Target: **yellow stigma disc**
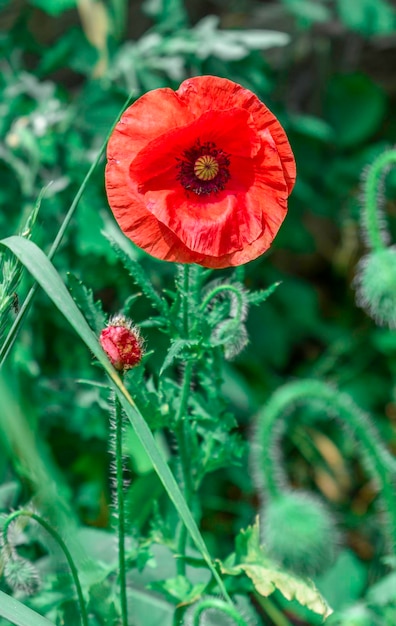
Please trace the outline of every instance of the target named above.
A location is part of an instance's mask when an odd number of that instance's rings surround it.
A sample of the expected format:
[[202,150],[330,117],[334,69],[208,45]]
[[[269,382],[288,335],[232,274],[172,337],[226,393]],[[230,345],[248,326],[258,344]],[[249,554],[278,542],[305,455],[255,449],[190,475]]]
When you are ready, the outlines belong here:
[[215,157],[208,155],[203,155],[196,160],[194,166],[194,172],[195,176],[201,180],[205,181],[209,181],[214,179],[217,175],[219,171],[219,165]]

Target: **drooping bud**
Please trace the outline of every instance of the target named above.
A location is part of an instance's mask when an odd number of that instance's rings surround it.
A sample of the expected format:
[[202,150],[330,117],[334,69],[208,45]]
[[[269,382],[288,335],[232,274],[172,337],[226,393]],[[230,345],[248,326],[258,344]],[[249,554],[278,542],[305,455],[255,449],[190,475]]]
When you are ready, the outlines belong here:
[[133,325],[131,321],[121,315],[117,315],[110,319],[108,326],[101,331],[100,338],[100,342],[102,347],[115,369],[122,372],[132,368],[139,364],[143,355],[143,341],[140,335],[138,328]]
[[40,585],[40,579],[38,571],[34,564],[18,556],[13,555],[13,558],[7,559],[3,569],[3,575],[10,588],[14,591],[19,591],[27,595],[31,595],[37,591]]
[[383,325],[387,325],[392,328],[396,327],[396,247],[389,247],[382,250],[372,252],[362,259],[358,266],[354,284],[356,291],[357,304],[366,310],[369,315],[379,324]]
[[285,492],[279,497],[269,501],[264,509],[262,517],[262,538],[269,555],[285,567],[300,575],[311,576],[324,572],[334,561],[337,549],[338,534],[330,513],[325,505],[317,499],[309,494],[300,492]]

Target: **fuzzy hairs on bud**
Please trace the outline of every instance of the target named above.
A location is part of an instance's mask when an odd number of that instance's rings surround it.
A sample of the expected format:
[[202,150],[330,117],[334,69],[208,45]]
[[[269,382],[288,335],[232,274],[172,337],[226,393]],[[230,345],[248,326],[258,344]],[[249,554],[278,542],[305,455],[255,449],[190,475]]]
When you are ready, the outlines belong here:
[[358,265],[357,269],[357,273],[353,283],[356,290],[356,300],[359,307],[363,308],[379,325],[387,325],[391,328],[396,327],[396,247],[391,247],[371,252],[362,259]]
[[298,575],[309,576],[317,575],[325,571],[334,562],[337,551],[338,541],[338,533],[330,511],[319,499],[305,492],[297,492],[287,491],[274,498],[269,499],[264,506],[261,516],[261,537],[269,556]]

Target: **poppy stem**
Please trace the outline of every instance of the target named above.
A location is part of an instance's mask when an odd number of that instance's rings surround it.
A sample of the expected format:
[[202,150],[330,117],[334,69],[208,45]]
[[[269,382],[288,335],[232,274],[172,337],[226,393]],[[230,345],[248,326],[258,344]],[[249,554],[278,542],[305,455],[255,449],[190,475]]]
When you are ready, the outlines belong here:
[[[184,488],[184,493],[187,504],[189,504],[192,494],[191,470],[190,466],[188,421],[187,413],[188,401],[192,378],[194,362],[190,361],[186,364],[179,407],[176,424],[176,430]],[[177,571],[179,575],[185,575],[185,557],[187,537],[187,530],[184,524],[181,522],[178,539],[178,553],[180,557],[177,562]]]
[[384,177],[391,167],[396,164],[396,149],[390,149],[379,155],[369,168],[365,176],[363,184],[363,206],[361,222],[364,233],[366,237],[368,246],[375,251],[379,251],[384,249],[391,239],[389,231],[386,227],[381,208],[383,202],[382,183]]
[[378,485],[378,495],[381,500],[385,514],[385,522],[384,529],[387,534],[387,541],[392,554],[396,554],[396,505],[395,498],[396,462],[381,441],[378,432],[369,416],[360,409],[347,394],[339,391],[325,382],[309,379],[287,383],[276,391],[258,415],[257,427],[253,443],[253,458],[254,476],[258,489],[270,500],[275,500],[288,491],[287,478],[281,464],[281,457],[279,450],[285,422],[292,414],[292,410],[301,405],[314,405],[316,409],[321,409],[331,417],[335,417],[350,430],[356,441],[357,450],[361,455],[367,472],[374,484]]
[[[185,499],[188,505],[191,499],[193,488],[191,477],[189,446],[188,402],[190,391],[194,367],[194,360],[189,360],[185,366],[183,381],[181,389],[180,400],[176,420],[176,424],[175,433],[177,438]],[[189,320],[191,291],[190,270],[190,266],[187,264],[183,266],[183,286],[181,307],[182,305],[184,335],[186,339],[190,339],[190,325]],[[180,558],[177,561],[177,571],[179,575],[185,576],[185,557],[187,538],[187,531],[185,526],[182,522],[179,527],[177,550]]]
[[28,510],[17,510],[10,514],[5,521],[3,526],[2,533],[3,546],[9,546],[8,533],[9,527],[13,521],[22,516],[27,517],[35,521],[47,531],[52,538],[56,541],[63,553],[68,563],[73,580],[76,589],[80,611],[81,622],[82,626],[88,626],[88,615],[78,571],[70,551],[60,535],[48,522],[36,513]]
[[121,405],[118,396],[114,392],[114,437],[113,441],[115,460],[116,486],[116,509],[117,517],[118,549],[119,580],[122,626],[128,626],[128,616],[127,604],[126,581],[125,548],[125,508],[123,484],[123,458],[122,445],[123,423],[123,418]]

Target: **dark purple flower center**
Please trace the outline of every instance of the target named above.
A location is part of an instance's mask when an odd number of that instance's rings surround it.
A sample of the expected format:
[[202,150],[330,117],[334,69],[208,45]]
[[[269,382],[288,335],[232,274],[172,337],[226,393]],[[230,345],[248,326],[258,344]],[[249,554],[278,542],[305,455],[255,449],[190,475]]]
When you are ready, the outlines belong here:
[[215,143],[211,142],[207,142],[203,144],[198,140],[194,146],[183,153],[183,157],[177,160],[177,167],[178,171],[177,178],[185,189],[193,192],[197,195],[208,195],[212,193],[216,193],[224,189],[230,177],[229,167],[230,163],[229,155],[221,149],[217,148]]

